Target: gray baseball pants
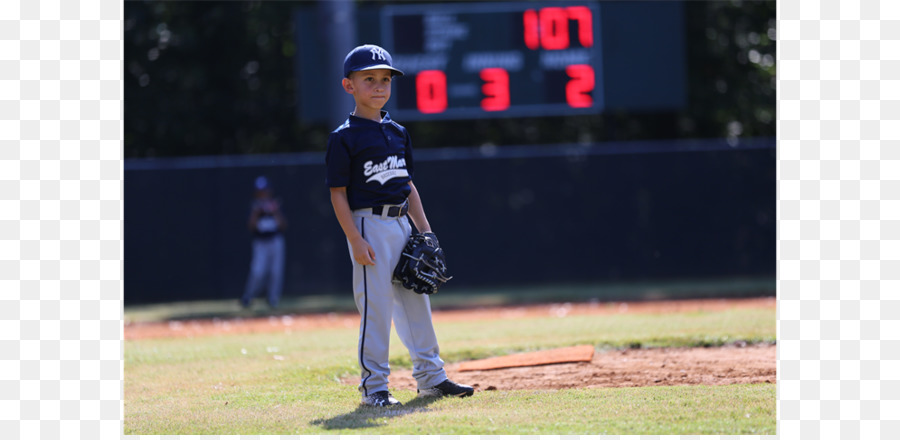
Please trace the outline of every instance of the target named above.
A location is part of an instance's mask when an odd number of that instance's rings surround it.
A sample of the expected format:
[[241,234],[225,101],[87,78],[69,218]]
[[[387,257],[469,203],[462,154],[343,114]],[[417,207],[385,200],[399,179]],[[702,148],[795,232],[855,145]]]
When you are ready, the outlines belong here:
[[[392,282],[392,274],[411,232],[408,217],[377,216],[367,209],[354,211],[354,221],[362,236],[373,247],[376,262],[375,266],[364,266],[353,261],[353,286],[355,302],[361,316],[358,349],[358,358],[361,369],[361,378],[359,389],[363,396],[388,389],[389,362],[389,345],[392,320],[401,341],[408,350],[413,366],[413,375],[419,389],[431,388],[447,379],[443,361],[439,356],[439,348],[432,322],[430,302],[428,295],[421,295]],[[352,258],[352,249],[348,246]]]
[[284,238],[280,235],[268,238],[257,238],[252,241],[252,254],[250,271],[242,298],[242,303],[250,303],[262,288],[266,287],[267,302],[273,307],[278,306],[282,293],[284,271],[285,251]]

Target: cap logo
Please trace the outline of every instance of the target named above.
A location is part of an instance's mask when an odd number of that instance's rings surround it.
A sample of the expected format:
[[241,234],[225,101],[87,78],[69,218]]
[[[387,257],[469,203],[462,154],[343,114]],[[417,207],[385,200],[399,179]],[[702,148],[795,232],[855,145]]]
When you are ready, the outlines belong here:
[[380,59],[381,60],[386,60],[386,54],[385,50],[379,47],[372,47],[371,46],[370,51],[372,54],[372,60]]

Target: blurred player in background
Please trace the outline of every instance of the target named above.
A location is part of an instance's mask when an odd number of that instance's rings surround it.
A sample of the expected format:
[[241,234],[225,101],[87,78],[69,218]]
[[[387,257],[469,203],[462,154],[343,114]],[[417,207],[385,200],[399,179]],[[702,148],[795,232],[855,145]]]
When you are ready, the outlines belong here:
[[255,181],[255,192],[248,223],[248,227],[253,235],[252,248],[252,257],[249,275],[244,293],[240,300],[241,304],[244,308],[249,308],[253,300],[261,289],[266,288],[268,304],[273,308],[277,307],[282,293],[285,248],[283,234],[287,226],[287,222],[280,209],[279,201],[273,197],[272,189],[268,180],[265,176],[259,176]]

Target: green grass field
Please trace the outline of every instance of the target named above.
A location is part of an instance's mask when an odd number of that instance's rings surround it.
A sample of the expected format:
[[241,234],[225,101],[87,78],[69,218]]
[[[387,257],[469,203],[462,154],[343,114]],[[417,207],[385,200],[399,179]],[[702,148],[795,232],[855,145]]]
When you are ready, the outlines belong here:
[[[414,434],[637,434],[648,435],[673,434],[776,434],[776,384],[513,391],[484,391],[466,399],[414,399],[414,391],[394,391],[395,396],[405,405],[398,409],[360,408],[356,387],[340,384],[340,377],[357,375],[356,352],[357,329],[322,329],[284,334],[252,334],[174,339],[125,341],[124,434]],[[435,323],[444,361],[454,362],[516,352],[592,343],[600,350],[632,346],[709,346],[742,340],[775,342],[776,310],[760,309],[732,310],[665,314],[550,317]],[[407,353],[395,335],[392,341],[391,360],[394,369],[410,367]]]

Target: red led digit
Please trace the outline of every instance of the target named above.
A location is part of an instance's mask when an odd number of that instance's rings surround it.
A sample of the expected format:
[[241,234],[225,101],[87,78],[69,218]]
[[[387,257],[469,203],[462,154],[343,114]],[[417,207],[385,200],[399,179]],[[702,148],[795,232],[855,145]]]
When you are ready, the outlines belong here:
[[539,45],[538,14],[533,10],[530,9],[525,11],[523,16],[524,32],[524,41],[527,47],[533,50],[538,49]]
[[481,102],[481,107],[486,111],[499,111],[506,110],[510,105],[509,82],[509,76],[506,70],[501,68],[487,68],[480,71],[480,77],[485,83],[482,87],[482,91],[485,97]]
[[569,18],[577,21],[578,29],[578,35],[579,41],[583,47],[591,47],[593,43],[592,15],[590,9],[585,6],[572,6],[566,8]]
[[445,73],[439,70],[426,70],[418,73],[416,77],[416,97],[418,110],[422,113],[440,113],[447,109],[447,82]]
[[569,48],[568,16],[567,12],[562,8],[556,7],[548,7],[540,10],[540,39],[543,48],[547,50],[559,50]]
[[568,104],[574,108],[581,108],[593,106],[593,99],[590,93],[594,90],[595,84],[595,76],[593,68],[589,65],[571,65],[566,67],[566,73],[571,78],[566,85],[566,99]]

